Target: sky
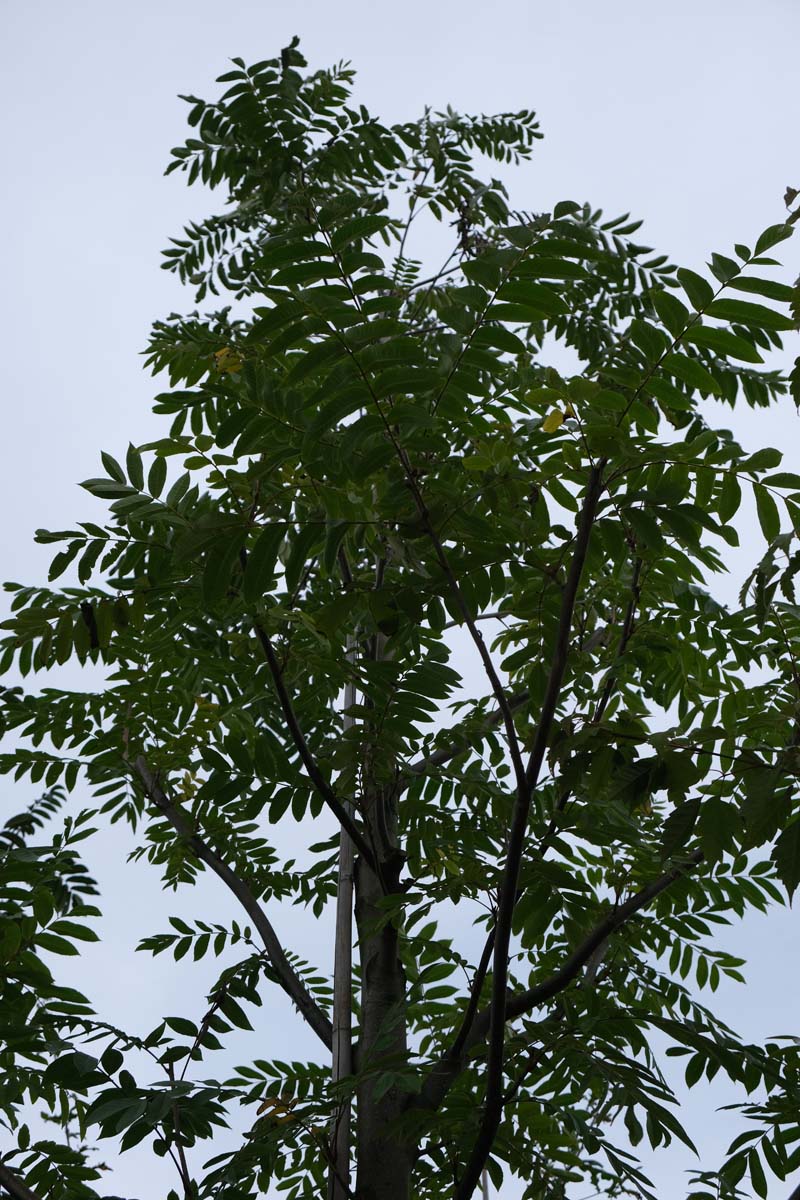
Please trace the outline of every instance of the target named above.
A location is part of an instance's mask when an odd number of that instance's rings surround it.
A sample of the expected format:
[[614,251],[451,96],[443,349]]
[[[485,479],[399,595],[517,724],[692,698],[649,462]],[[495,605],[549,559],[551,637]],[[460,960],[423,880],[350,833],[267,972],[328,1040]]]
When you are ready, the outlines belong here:
[[[61,528],[102,514],[76,483],[98,473],[100,449],[119,453],[158,434],[149,403],[160,387],[143,372],[140,357],[151,321],[192,303],[158,263],[167,238],[220,204],[197,188],[187,192],[181,175],[162,176],[170,148],[184,139],[186,108],[176,93],[214,94],[213,81],[235,54],[252,61],[272,56],[296,34],[313,66],[351,59],[358,72],[356,98],[389,122],[415,116],[426,104],[475,112],[534,107],[546,133],[531,162],[513,176],[513,206],[541,211],[560,199],[589,200],[612,216],[626,211],[646,219],[641,239],[691,268],[782,219],[785,186],[800,186],[796,47],[800,44],[800,5],[790,0],[675,0],[659,5],[635,0],[492,0],[406,0],[403,5],[324,0],[137,0],[137,4],[91,0],[4,0],[0,55],[5,187],[0,196],[6,284],[0,295],[4,335],[0,461],[0,576],[30,583],[44,580],[50,555],[31,540],[36,527]],[[185,1011],[184,988],[197,989],[199,1010],[210,975],[132,954],[139,934],[166,929],[166,913],[191,915],[198,900],[191,895],[165,899],[144,867],[119,870],[128,846],[119,827],[102,840],[100,856],[90,860],[101,881],[111,948],[88,947],[79,982],[109,1018],[145,1031],[164,1013]],[[800,988],[797,914],[783,909],[736,926],[725,945],[750,960],[747,988],[721,988],[717,1002],[721,1015],[752,1039],[799,1030],[796,997]],[[797,470],[797,417],[790,402],[769,413],[723,415],[746,446],[777,445],[786,451],[785,467]],[[165,1166],[141,1149],[112,1164],[106,1187],[124,1197],[165,1195]],[[712,1112],[733,1097],[718,1086],[690,1105],[695,1134],[710,1167],[732,1137],[730,1118]],[[297,1020],[277,1001],[266,1015],[265,1037],[288,1058],[314,1050]],[[280,913],[281,930],[324,963],[329,954],[327,926],[307,926],[292,912]],[[680,1197],[688,1156],[679,1151],[659,1155],[649,1164],[660,1194]],[[761,555],[756,525],[746,516],[743,553],[732,566]],[[215,920],[234,914],[226,899],[215,892],[205,904]],[[800,271],[797,249],[789,242],[787,279]],[[520,1192],[509,1182],[501,1200],[514,1200]],[[3,807],[16,800],[3,784]],[[775,1184],[776,1199],[791,1189]]]

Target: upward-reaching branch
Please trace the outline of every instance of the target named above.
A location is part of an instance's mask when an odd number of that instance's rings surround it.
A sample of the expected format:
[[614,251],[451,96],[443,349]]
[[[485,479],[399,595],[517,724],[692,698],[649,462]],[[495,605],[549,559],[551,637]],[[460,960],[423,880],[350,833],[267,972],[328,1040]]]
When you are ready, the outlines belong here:
[[533,792],[536,786],[551,732],[567,662],[573,614],[602,488],[602,474],[606,460],[601,460],[591,470],[578,520],[575,548],[562,600],[555,645],[541,710],[529,761],[523,776],[524,783],[518,786],[509,832],[506,860],[500,889],[494,942],[492,996],[489,1012],[489,1043],[484,1114],[474,1147],[456,1194],[456,1200],[469,1200],[479,1183],[482,1170],[488,1158],[502,1115],[503,1075],[509,951],[513,915],[517,899],[519,875]]
[[258,901],[246,883],[215,852],[195,831],[186,815],[170,800],[161,787],[157,776],[151,770],[141,754],[136,760],[134,766],[149,799],[164,815],[198,858],[208,866],[225,884],[242,905],[259,933],[266,950],[269,962],[282,988],[293,1001],[310,1026],[330,1051],[332,1043],[332,1024],[317,1004],[287,958],[275,931]]
[[354,845],[376,875],[381,875],[372,850],[356,824],[353,817],[323,775],[312,755],[298,722],[291,699],[286,688],[281,667],[268,636],[259,623],[255,622],[254,628],[265,655],[288,729],[302,762],[308,777],[326,804],[336,817],[341,827],[348,833]]

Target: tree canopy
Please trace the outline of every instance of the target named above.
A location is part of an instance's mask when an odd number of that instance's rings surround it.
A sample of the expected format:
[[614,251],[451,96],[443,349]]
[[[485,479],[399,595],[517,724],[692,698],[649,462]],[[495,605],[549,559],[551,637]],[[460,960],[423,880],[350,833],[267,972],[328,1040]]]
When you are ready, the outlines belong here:
[[[0,761],[10,777],[42,785],[44,797],[0,831],[0,874],[2,1186],[21,1200],[99,1197],[98,1138],[106,1161],[145,1141],[175,1164],[175,1199],[354,1196],[360,1200],[469,1199],[486,1170],[494,1187],[516,1172],[527,1200],[556,1200],[592,1187],[605,1196],[655,1196],[634,1148],[687,1142],[664,1056],[680,1058],[689,1087],[723,1074],[735,1086],[746,1123],[723,1162],[698,1161],[692,1200],[767,1194],[767,1176],[800,1170],[800,1062],[795,1038],[748,1045],[715,1014],[709,997],[744,964],[718,946],[720,927],[790,897],[800,881],[800,616],[793,585],[800,563],[800,476],[783,470],[778,449],[744,450],[723,426],[725,406],[796,403],[800,389],[779,351],[798,324],[798,290],[776,279],[773,249],[792,235],[797,209],[748,244],[712,256],[705,274],[678,268],[636,240],[639,222],[566,200],[547,213],[515,210],[493,166],[529,159],[541,134],[533,111],[481,117],[426,110],[418,121],[385,126],[353,100],[350,66],[309,72],[295,42],[273,60],[234,63],[215,102],[188,96],[190,135],[167,167],[224,194],[224,210],[173,238],[163,261],[207,306],[154,323],[145,363],[167,381],[153,408],[165,418],[163,437],[113,456],[82,487],[108,504],[108,519],[36,535],[56,550],[46,588],[14,583],[2,651],[4,727],[16,740]],[[132,855],[160,868],[165,888],[225,886],[243,908],[239,923],[184,922],[142,932],[141,953],[221,960],[216,987],[151,1030],[124,1030],[57,979],[57,959],[93,936],[95,889],[77,844],[118,819],[129,824]],[[355,966],[342,916],[336,1004],[329,966],[305,963],[291,948],[291,906],[350,912],[349,846],[354,853]],[[714,597],[744,497],[753,498],[764,543],[735,605]],[[320,1055],[287,1063],[260,1006],[313,1029]],[[217,1079],[213,1059],[231,1029],[253,1029],[253,1057]],[[71,661],[103,666],[106,683],[59,687],[59,667]],[[427,244],[447,244],[438,263],[415,257],[416,231],[430,227]],[[297,853],[285,859],[271,831],[294,822]],[[230,1123],[247,1126],[233,1150],[214,1142]],[[29,1113],[44,1109],[56,1133],[40,1139]]]

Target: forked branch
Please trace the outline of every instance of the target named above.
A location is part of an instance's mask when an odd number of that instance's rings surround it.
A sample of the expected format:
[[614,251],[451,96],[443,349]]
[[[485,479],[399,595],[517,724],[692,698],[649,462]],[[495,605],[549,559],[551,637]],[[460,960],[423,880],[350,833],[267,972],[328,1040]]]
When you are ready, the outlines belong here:
[[[669,869],[621,904],[613,908],[569,955],[555,972],[536,986],[520,992],[507,994],[505,1005],[506,1020],[512,1020],[532,1012],[535,1008],[560,994],[574,981],[592,957],[609,938],[661,894],[703,861],[702,851],[696,849],[684,862]],[[436,1110],[440,1106],[450,1088],[466,1066],[470,1052],[485,1041],[490,1029],[491,1005],[476,1013],[468,1031],[433,1066],[418,1096],[410,1102],[410,1106]]]

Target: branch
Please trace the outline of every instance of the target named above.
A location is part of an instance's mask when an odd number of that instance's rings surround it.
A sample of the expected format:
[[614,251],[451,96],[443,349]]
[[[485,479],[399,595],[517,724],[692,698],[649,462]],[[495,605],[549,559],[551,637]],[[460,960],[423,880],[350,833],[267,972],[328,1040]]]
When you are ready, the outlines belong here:
[[283,672],[269,638],[261,626],[255,621],[254,628],[265,655],[284,716],[292,738],[308,777],[341,826],[349,835],[354,845],[372,871],[380,878],[380,873],[373,852],[352,817],[322,774],[313,757],[297,720],[291,700],[283,680]]
[[40,1200],[40,1197],[29,1188],[10,1169],[0,1162],[0,1183],[7,1193],[16,1200]]
[[502,1116],[503,1100],[503,1076],[509,952],[513,915],[517,900],[519,876],[532,799],[548,744],[567,664],[574,610],[602,488],[602,473],[607,461],[602,459],[591,469],[577,525],[575,548],[562,598],[557,635],[533,746],[522,784],[518,785],[509,832],[506,862],[500,887],[493,962],[492,997],[489,1010],[489,1042],[485,1107],[476,1141],[455,1195],[455,1200],[469,1200],[480,1180],[481,1172],[488,1158]]
[[239,901],[252,921],[264,944],[268,959],[280,985],[328,1049],[332,1046],[332,1026],[288,960],[275,931],[258,901],[248,886],[207,844],[195,831],[189,818],[167,797],[142,755],[135,760],[135,769],[151,802],[160,810],[197,857],[217,875]]
[[[696,849],[683,863],[672,868],[615,908],[595,927],[552,975],[541,983],[524,991],[507,995],[505,1007],[506,1020],[512,1020],[524,1015],[564,991],[608,938],[680,878],[703,861],[702,851]],[[477,1014],[457,1054],[453,1047],[434,1064],[418,1096],[410,1100],[410,1106],[436,1110],[440,1106],[447,1092],[464,1068],[470,1051],[486,1040],[490,1028],[491,1006]]]
[[[435,750],[428,756],[419,758],[408,766],[407,770],[409,774],[417,775],[426,774],[431,767],[441,766],[460,754],[470,749],[474,738],[484,737],[496,729],[503,721],[503,713],[498,708],[469,736],[457,737],[451,744]],[[507,698],[509,710],[514,711],[524,705],[529,699],[528,689]],[[454,726],[449,732],[457,735],[458,726]],[[410,781],[406,779],[403,784],[404,788],[408,787]]]
[[631,594],[624,619],[622,630],[614,664],[611,669],[596,707],[592,720],[595,725],[601,720],[613,691],[616,680],[616,674],[615,670],[626,649],[633,630],[635,614],[640,594],[640,576],[643,563],[641,557],[636,557],[631,584]]
[[631,918],[691,869],[703,861],[704,856],[702,850],[695,850],[683,864],[673,867],[619,906],[612,909],[608,916],[596,926],[548,980],[509,999],[506,1011],[509,1020],[522,1015],[559,993],[578,975],[583,967],[604,942]]

